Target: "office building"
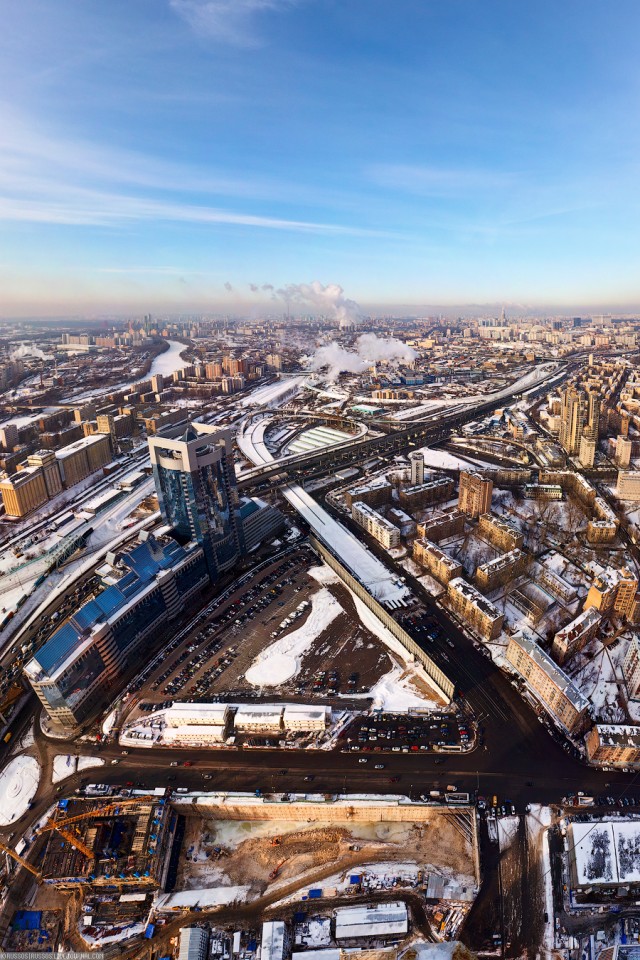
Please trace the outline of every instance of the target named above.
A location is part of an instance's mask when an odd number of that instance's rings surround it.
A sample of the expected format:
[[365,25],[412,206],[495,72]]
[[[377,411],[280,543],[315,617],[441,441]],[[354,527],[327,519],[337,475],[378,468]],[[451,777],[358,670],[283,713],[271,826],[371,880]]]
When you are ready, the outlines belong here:
[[399,529],[371,507],[360,501],[355,501],[352,506],[352,518],[357,523],[387,549],[401,547],[401,538]]
[[459,485],[458,508],[469,517],[476,518],[483,514],[490,513],[493,488],[493,481],[477,472],[461,471]]
[[178,537],[186,542],[192,540],[202,545],[211,579],[216,580],[220,574],[230,569],[243,553],[242,526],[232,451],[232,436],[230,431],[199,423],[190,424],[181,439],[149,437],[149,446],[154,479],[161,512]]
[[43,470],[39,467],[27,466],[11,477],[5,476],[0,482],[0,489],[7,518],[20,518],[29,514],[49,500]]
[[589,702],[580,692],[573,682],[538,644],[520,634],[514,634],[509,641],[506,657],[509,663],[525,681],[528,687],[548,713],[564,727],[567,732],[573,734],[582,732],[588,724],[588,714]]
[[450,609],[464,620],[467,626],[477,633],[482,639],[489,641],[498,639],[504,622],[504,615],[499,612],[496,606],[484,597],[475,587],[459,577],[449,581],[447,592],[447,602]]
[[425,481],[425,466],[424,455],[418,451],[410,453],[409,457],[411,472],[411,486],[415,486],[423,484]]
[[279,535],[284,529],[284,518],[281,512],[273,506],[258,498],[242,498],[239,510],[239,516],[242,528],[242,539],[246,552],[250,552],[263,541]]
[[50,717],[69,730],[94,715],[112,699],[117,691],[117,682],[150,651],[144,640],[156,640],[192,599],[208,585],[209,579],[203,550],[193,543],[183,547],[168,537],[155,537],[143,531],[137,543],[122,551],[107,555],[107,560],[97,572],[102,586],[94,595],[61,624],[25,666],[25,675]]
[[636,726],[620,724],[595,724],[585,737],[586,752],[589,761],[602,764],[624,766],[640,762],[640,726]]
[[601,620],[600,614],[593,608],[585,609],[573,620],[555,634],[550,653],[558,664],[563,665],[565,661],[584,648],[587,643],[596,636]]
[[463,571],[462,565],[439,548],[435,543],[423,538],[417,538],[413,544],[413,559],[426,569],[436,580],[446,585],[454,578],[461,576]]

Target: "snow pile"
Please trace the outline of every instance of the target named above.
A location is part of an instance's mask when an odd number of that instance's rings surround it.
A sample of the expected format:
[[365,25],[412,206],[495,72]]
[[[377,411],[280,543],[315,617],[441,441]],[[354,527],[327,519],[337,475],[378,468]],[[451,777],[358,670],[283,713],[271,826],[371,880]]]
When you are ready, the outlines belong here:
[[104,759],[87,756],[78,756],[62,754],[54,756],[53,762],[52,779],[52,783],[58,783],[79,771],[106,764]]
[[245,676],[246,680],[254,686],[275,686],[284,683],[296,675],[300,668],[300,660],[312,644],[329,625],[342,613],[342,609],[337,601],[326,588],[322,588],[311,597],[311,612],[302,626],[269,646],[255,659]]
[[517,836],[520,823],[520,818],[516,816],[503,817],[498,819],[498,831],[500,850],[503,851],[512,845]]
[[0,774],[0,825],[5,826],[24,815],[28,809],[37,791],[40,778],[40,765],[34,757],[28,756],[19,756],[12,760]]
[[116,721],[117,712],[117,708],[109,713],[103,722],[102,727],[102,733],[107,736],[112,730],[115,725]]
[[411,684],[410,676],[400,667],[396,666],[378,681],[366,696],[373,698],[373,707],[381,709],[385,712],[398,713],[405,713],[411,710],[422,710],[435,704],[419,694]]
[[165,910],[171,911],[177,908],[197,907],[208,908],[246,901],[250,890],[250,886],[231,886],[227,887],[204,888],[161,894],[156,905],[156,911],[161,912]]
[[337,574],[326,564],[321,564],[321,565],[310,568],[308,572],[312,578],[322,585],[337,584],[341,583],[341,581]]

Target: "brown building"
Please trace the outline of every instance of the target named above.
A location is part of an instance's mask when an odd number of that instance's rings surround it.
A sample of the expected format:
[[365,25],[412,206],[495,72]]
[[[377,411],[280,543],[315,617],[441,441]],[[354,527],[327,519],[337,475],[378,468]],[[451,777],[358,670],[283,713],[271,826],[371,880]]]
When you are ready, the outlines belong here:
[[554,640],[551,649],[551,654],[558,664],[562,665],[569,658],[584,648],[587,643],[596,636],[601,621],[601,617],[594,608],[588,608],[580,613],[576,618],[555,634]]
[[41,468],[28,466],[11,477],[6,477],[0,481],[0,489],[7,517],[24,517],[48,501],[48,497],[44,475]]
[[413,547],[413,559],[426,569],[438,581],[446,585],[455,577],[460,577],[463,571],[462,565],[439,548],[435,543],[423,538],[414,540]]
[[489,513],[484,513],[479,518],[478,531],[483,537],[500,550],[509,551],[522,548],[524,541],[524,536],[518,529],[502,518],[493,515]]
[[461,471],[460,476],[459,489],[458,508],[468,516],[476,518],[483,514],[490,513],[493,487],[493,481],[477,472]]
[[417,529],[418,536],[436,542],[460,534],[464,533],[465,515],[460,511],[455,509],[453,510],[443,510],[434,512],[429,518],[422,523],[418,524]]
[[73,486],[103,466],[111,462],[112,456],[109,437],[102,434],[96,434],[80,440],[56,452],[62,481],[66,488]]
[[444,477],[422,484],[401,488],[399,492],[399,501],[403,509],[414,510],[423,508],[433,503],[445,501],[451,498],[454,492],[455,485],[451,478]]
[[462,618],[469,627],[485,640],[495,640],[500,634],[504,621],[504,615],[474,587],[458,576],[449,582],[447,593],[447,602],[450,609]]
[[587,595],[584,606],[585,610],[592,607],[604,614],[612,612],[625,617],[633,622],[637,616],[638,601],[636,596],[638,592],[638,579],[633,573],[625,568],[618,570],[607,566],[605,571],[594,580]]
[[42,469],[47,493],[49,498],[55,497],[63,488],[58,461],[55,455],[52,451],[44,450],[40,450],[28,457],[27,463],[29,467],[38,467]]
[[589,721],[588,712],[589,702],[580,692],[573,682],[541,647],[522,635],[516,634],[510,638],[506,656],[507,660],[523,678],[529,688],[544,707],[569,733],[578,733],[585,729]]
[[521,574],[525,569],[529,559],[528,555],[521,550],[517,548],[509,552],[501,555],[477,567],[475,574],[475,580],[480,590],[484,592],[488,592],[508,582]]
[[347,507],[351,510],[354,502],[359,501],[373,507],[382,505],[390,501],[393,488],[391,484],[385,478],[373,479],[370,483],[356,486],[346,491],[345,496],[345,500]]
[[586,750],[589,761],[611,765],[628,765],[640,761],[640,726],[609,724],[595,724],[585,737]]

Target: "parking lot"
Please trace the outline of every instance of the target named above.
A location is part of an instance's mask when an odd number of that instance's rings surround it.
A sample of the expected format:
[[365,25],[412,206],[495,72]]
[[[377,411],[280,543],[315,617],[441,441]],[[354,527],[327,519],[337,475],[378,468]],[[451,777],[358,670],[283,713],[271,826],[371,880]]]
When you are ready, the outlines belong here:
[[[169,706],[174,698],[191,702],[210,701],[228,690],[247,666],[246,631],[260,626],[260,646],[267,643],[274,623],[283,617],[283,608],[299,601],[298,595],[308,582],[307,569],[314,559],[308,550],[302,548],[265,569],[258,577],[223,601],[200,626],[187,637],[177,639],[168,645],[163,662],[146,668],[130,686],[130,692],[139,695],[138,710],[148,712],[161,704]],[[228,668],[235,664],[231,677]]]
[[458,752],[469,749],[472,744],[473,731],[470,725],[452,715],[443,713],[423,716],[409,716],[402,714],[383,714],[357,718],[341,735],[342,750],[346,752],[402,753],[417,752]]

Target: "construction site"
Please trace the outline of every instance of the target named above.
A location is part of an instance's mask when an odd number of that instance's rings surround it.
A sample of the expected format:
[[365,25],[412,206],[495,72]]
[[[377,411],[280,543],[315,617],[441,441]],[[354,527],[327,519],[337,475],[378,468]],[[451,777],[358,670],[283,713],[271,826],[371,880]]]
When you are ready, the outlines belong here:
[[434,931],[444,936],[455,935],[474,900],[481,879],[473,808],[413,803],[405,797],[382,798],[368,795],[333,798],[312,795],[289,797],[286,803],[240,794],[195,794],[172,798],[175,809],[184,819],[184,843],[174,891],[158,898],[157,915],[189,910],[214,910],[240,904],[258,920],[268,907],[295,909],[303,901],[335,902],[363,897],[374,903],[403,892],[424,904]]

